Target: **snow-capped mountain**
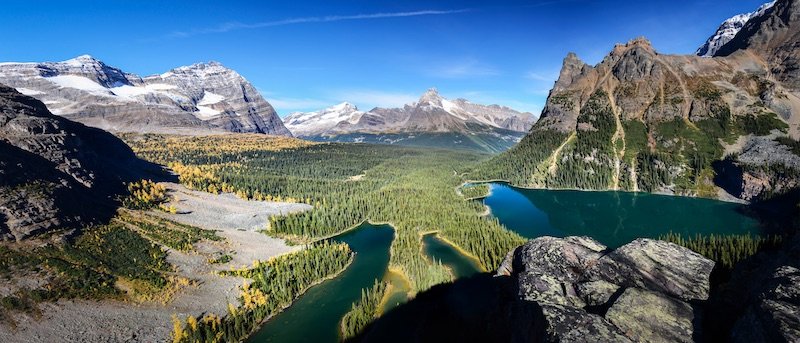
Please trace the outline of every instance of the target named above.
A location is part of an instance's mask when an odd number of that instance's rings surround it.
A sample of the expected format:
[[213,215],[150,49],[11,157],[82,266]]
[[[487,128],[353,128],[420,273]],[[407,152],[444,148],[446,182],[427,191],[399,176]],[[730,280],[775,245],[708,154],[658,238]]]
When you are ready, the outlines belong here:
[[449,100],[441,96],[436,89],[429,89],[415,102],[407,104],[400,108],[375,108],[367,112],[362,112],[352,105],[345,103],[317,112],[291,114],[284,119],[285,124],[295,135],[315,140],[332,141],[347,141],[418,145],[431,145],[473,149],[494,152],[504,150],[520,140],[537,119],[530,113],[519,112],[504,106],[475,104],[463,99]]
[[295,112],[288,115],[283,119],[284,125],[296,136],[302,137],[309,136],[320,135],[333,128],[341,122],[356,123],[364,113],[358,109],[355,105],[345,102],[319,111],[311,112]]
[[[519,132],[526,132],[536,119],[532,114],[519,112],[504,106],[475,104],[463,99],[449,100],[441,96],[433,87],[423,94],[417,102],[410,103],[401,108],[376,108],[364,113],[352,107],[340,105],[316,113],[328,113],[327,116],[318,115],[316,120],[309,120],[301,124],[304,128],[297,131],[315,131],[315,134],[330,135],[359,132],[364,133],[411,132],[459,132],[464,133],[472,131],[477,127],[493,128]],[[310,129],[312,126],[316,128],[331,127],[323,131]],[[287,122],[296,120],[296,116],[286,117]],[[288,126],[297,127],[293,122]],[[332,122],[338,120],[335,125],[331,126]],[[336,112],[335,108],[343,108]],[[303,116],[304,119],[312,116]],[[301,136],[305,134],[295,133]]]
[[746,23],[753,18],[760,17],[775,4],[775,0],[762,5],[755,11],[734,16],[724,21],[713,35],[696,51],[696,55],[700,56],[709,57],[714,56],[719,49],[734,38]]
[[251,132],[281,135],[291,135],[282,123],[273,108],[245,78],[217,62],[202,63],[176,68],[160,75],[141,77],[110,66],[88,55],[83,55],[72,59],[60,62],[28,63],[0,63],[0,83],[13,87],[22,93],[40,99],[51,112],[89,125],[113,131],[160,132],[193,132],[212,131]]

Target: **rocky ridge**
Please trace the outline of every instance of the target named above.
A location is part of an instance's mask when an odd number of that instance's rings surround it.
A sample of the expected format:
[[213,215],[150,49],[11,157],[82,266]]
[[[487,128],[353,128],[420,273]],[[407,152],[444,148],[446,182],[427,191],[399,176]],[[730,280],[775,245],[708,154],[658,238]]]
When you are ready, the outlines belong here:
[[348,102],[315,112],[289,114],[284,120],[296,136],[318,141],[359,142],[437,147],[496,152],[503,151],[514,145],[527,131],[536,119],[532,114],[519,112],[504,106],[475,104],[463,99],[449,100],[441,96],[436,89],[429,89],[417,101],[398,108],[375,108],[366,112],[360,111]]
[[12,88],[0,85],[0,165],[0,240],[21,240],[52,231],[74,228],[94,221],[106,219],[115,211],[116,198],[125,192],[124,182],[135,180],[145,174],[157,171],[155,167],[137,159],[129,147],[120,140],[107,132],[68,120],[51,114],[43,103],[31,97],[23,95]]
[[775,1],[771,1],[761,6],[755,11],[736,15],[724,21],[713,35],[709,37],[707,41],[696,51],[696,55],[706,57],[711,57],[715,55],[719,49],[735,37],[736,35],[749,20],[761,16],[774,5]]
[[[492,166],[506,165],[505,169],[480,176],[487,179],[503,178],[521,185],[541,187],[643,191],[705,197],[727,197],[729,193],[743,200],[756,201],[795,187],[800,174],[796,161],[799,156],[778,140],[785,137],[796,141],[800,136],[800,96],[797,69],[800,34],[800,1],[780,0],[746,23],[734,38],[719,50],[714,58],[661,54],[643,37],[619,44],[596,66],[587,65],[574,54],[567,54],[559,77],[549,95],[540,119],[518,146],[488,164]],[[753,164],[758,159],[769,159],[775,163]],[[758,179],[765,185],[753,186],[749,181]],[[720,168],[731,163],[737,168]],[[779,154],[767,157],[767,151]]]
[[517,296],[524,301],[534,302],[542,308],[543,329],[548,341],[560,342],[583,341],[609,342],[649,341],[692,342],[698,318],[703,314],[693,305],[708,300],[710,289],[709,278],[714,265],[711,261],[689,250],[667,242],[648,239],[638,239],[615,250],[609,252],[604,245],[587,237],[541,237],[530,241],[511,252],[497,272],[499,276],[510,277],[518,290]]
[[251,132],[282,135],[290,135],[273,108],[246,79],[217,62],[200,63],[174,69],[162,74],[143,77],[128,73],[87,55],[83,55],[66,61],[37,63],[0,63],[0,82],[18,89],[22,93],[39,99],[55,114],[92,126],[112,131],[183,133],[210,132]]
[[472,124],[489,129],[493,128],[519,132],[526,132],[536,119],[532,114],[519,112],[506,107],[495,105],[488,106],[475,104],[463,99],[458,99],[451,101],[441,96],[435,88],[431,88],[424,93],[417,102],[407,104],[401,108],[375,108],[365,113],[353,123],[349,122],[342,122],[330,129],[327,134],[337,134],[358,132],[365,133],[400,132],[469,132],[473,130],[467,125]]

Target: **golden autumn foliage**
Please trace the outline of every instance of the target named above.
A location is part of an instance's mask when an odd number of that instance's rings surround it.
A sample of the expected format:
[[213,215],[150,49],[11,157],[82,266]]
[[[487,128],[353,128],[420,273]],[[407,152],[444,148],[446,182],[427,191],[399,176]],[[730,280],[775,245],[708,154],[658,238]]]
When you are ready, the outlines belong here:
[[165,186],[149,180],[139,180],[141,181],[132,182],[127,186],[130,195],[124,202],[125,207],[133,209],[149,209],[160,205],[168,201],[168,199]]

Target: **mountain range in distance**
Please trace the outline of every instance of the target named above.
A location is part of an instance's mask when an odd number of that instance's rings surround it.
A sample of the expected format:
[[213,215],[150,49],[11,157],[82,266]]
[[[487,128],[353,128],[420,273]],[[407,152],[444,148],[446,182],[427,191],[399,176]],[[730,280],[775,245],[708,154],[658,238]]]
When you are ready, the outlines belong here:
[[505,150],[517,143],[527,132],[536,120],[536,116],[527,112],[520,112],[504,106],[475,104],[464,99],[449,100],[440,95],[434,87],[424,93],[417,101],[398,108],[376,108],[365,112],[346,102],[316,112],[297,112],[287,115],[284,119],[285,125],[295,136],[317,141],[358,142],[456,148],[475,150],[487,152],[497,152]]
[[89,55],[58,62],[22,63],[12,62],[0,63],[0,82],[43,102],[51,113],[95,127],[114,132],[140,132],[202,134],[225,132],[258,133],[289,136],[293,135],[317,141],[357,142],[448,147],[491,152],[504,151],[519,141],[536,120],[536,116],[497,105],[484,106],[461,99],[451,101],[441,97],[435,89],[428,90],[418,101],[399,108],[377,108],[364,112],[349,103],[344,103],[316,112],[292,113],[282,121],[267,100],[241,75],[217,62],[200,63],[176,68],[162,74],[142,77],[108,65]]
[[22,93],[40,99],[52,113],[92,126],[111,131],[160,132],[246,132],[280,135],[290,135],[273,108],[247,80],[234,71],[216,62],[200,63],[174,69],[159,75],[141,77],[110,66],[88,55],[83,55],[72,59],[60,62],[28,63],[0,63],[0,83],[16,88]]

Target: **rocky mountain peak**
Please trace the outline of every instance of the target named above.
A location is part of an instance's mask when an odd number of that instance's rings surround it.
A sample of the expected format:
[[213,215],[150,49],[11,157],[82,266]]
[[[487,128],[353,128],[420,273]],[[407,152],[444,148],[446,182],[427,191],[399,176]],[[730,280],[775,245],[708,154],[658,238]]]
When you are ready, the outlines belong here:
[[736,15],[724,21],[717,30],[696,52],[697,56],[709,57],[714,56],[718,50],[734,38],[747,22],[753,18],[758,17],[762,15],[775,4],[775,1],[771,1],[761,6],[755,11]]
[[437,89],[432,87],[427,90],[420,98],[418,102],[420,104],[426,104],[441,105],[442,98]]
[[619,43],[615,45],[610,54],[610,56],[615,57],[621,57],[627,55],[631,51],[641,51],[653,54],[656,54],[656,52],[652,45],[650,41],[644,37],[638,37],[624,44]]
[[338,111],[341,112],[348,111],[346,112],[358,111],[358,107],[355,105],[348,102],[343,102],[339,104],[338,104],[327,109],[326,110]]
[[569,52],[565,58],[564,57],[562,68],[560,72],[559,77],[555,83],[554,90],[562,90],[568,87],[588,69],[592,68],[580,59],[574,52]]
[[0,63],[0,81],[44,102],[52,113],[68,117],[88,125],[115,131],[158,132],[173,132],[193,128],[192,132],[213,131],[250,132],[284,135],[290,135],[269,103],[259,94],[258,90],[238,73],[214,61],[176,68],[160,75],[140,77],[110,66],[89,55],[82,55],[62,62],[22,63]]

